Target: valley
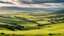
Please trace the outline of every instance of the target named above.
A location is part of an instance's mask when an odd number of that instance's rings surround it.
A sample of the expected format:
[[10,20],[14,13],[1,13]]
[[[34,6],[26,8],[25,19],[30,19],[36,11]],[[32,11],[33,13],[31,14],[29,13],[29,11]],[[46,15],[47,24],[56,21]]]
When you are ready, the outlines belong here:
[[[18,14],[17,11],[7,11],[7,13],[5,11],[1,11],[2,13],[0,13],[0,34],[1,36],[64,36],[63,32],[64,33],[64,15],[63,14],[64,14],[64,12],[63,11],[55,11],[59,13],[56,13],[55,12],[54,13],[52,12],[52,13],[49,13],[49,11],[47,12],[47,11],[44,11],[44,12],[43,11],[40,11],[40,12],[19,12]],[[60,14],[60,12],[63,12]],[[2,13],[3,13],[3,14]],[[6,14],[5,13],[6,13]],[[8,13],[8,14],[7,14]]]

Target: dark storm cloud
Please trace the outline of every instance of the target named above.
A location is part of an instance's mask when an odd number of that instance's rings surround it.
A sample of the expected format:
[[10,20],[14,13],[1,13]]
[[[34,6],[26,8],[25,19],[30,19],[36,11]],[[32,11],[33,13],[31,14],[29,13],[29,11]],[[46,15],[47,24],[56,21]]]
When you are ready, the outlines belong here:
[[64,0],[19,0],[22,2],[28,4],[34,4],[45,3],[55,3],[64,2]]

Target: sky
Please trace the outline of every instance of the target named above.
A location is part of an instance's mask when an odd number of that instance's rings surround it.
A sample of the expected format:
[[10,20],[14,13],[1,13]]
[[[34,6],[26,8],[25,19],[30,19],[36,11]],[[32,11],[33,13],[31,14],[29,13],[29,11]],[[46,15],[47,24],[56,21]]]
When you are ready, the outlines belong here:
[[0,0],[0,7],[14,7],[27,8],[64,8],[64,0]]

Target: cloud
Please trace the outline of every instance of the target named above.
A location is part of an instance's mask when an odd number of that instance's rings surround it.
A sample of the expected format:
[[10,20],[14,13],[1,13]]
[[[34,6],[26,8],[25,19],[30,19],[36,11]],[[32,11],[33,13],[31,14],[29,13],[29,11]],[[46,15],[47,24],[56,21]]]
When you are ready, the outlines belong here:
[[0,1],[0,3],[9,4],[14,4],[12,2],[8,2]]
[[64,2],[64,0],[18,0],[22,3],[23,1],[23,3],[28,4],[35,4],[46,3],[55,3]]
[[[64,0],[1,0],[2,1],[6,3],[7,4],[0,3],[0,6],[16,6],[22,8],[20,7],[25,8],[64,8],[64,3],[42,3],[45,1],[45,2],[50,1],[57,1],[55,2],[59,1],[57,2],[62,1]],[[14,4],[8,4],[5,2],[12,3]]]

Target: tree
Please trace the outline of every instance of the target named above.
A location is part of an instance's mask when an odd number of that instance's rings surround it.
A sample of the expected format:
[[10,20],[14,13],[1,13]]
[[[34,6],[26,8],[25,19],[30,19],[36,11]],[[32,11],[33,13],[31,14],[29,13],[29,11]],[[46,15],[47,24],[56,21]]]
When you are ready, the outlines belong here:
[[12,26],[10,26],[7,28],[13,31],[15,31],[15,28]]
[[25,29],[24,28],[24,26],[17,25],[15,28],[19,30]]

